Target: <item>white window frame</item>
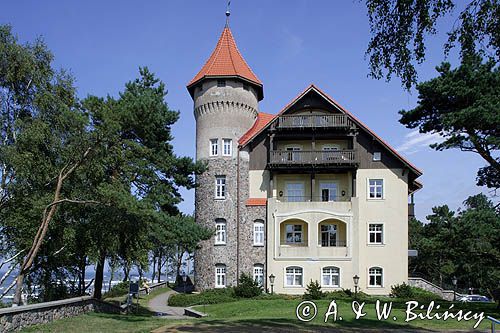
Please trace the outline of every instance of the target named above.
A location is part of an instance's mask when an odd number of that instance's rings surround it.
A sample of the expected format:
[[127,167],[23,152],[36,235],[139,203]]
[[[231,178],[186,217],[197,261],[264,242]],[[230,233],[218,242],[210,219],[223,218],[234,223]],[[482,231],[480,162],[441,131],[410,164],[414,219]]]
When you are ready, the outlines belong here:
[[[384,277],[383,268],[378,266],[373,266],[368,269],[368,287],[373,288],[383,288],[384,284]],[[375,284],[372,284],[371,278],[373,275],[375,282]],[[376,283],[377,277],[380,277],[380,284]]]
[[[305,193],[306,191],[304,182],[299,182],[296,181],[292,182],[285,182],[285,200],[288,202],[301,202],[305,201]],[[288,190],[289,192],[288,186],[293,184],[294,185],[300,184],[302,188],[302,195],[298,196],[290,196]]]
[[258,283],[260,287],[264,285],[264,265],[262,264],[255,264],[253,267],[253,277],[254,281]]
[[[367,178],[367,199],[370,200],[384,200],[386,191],[385,180],[384,178]],[[374,197],[370,197],[371,189],[370,181],[378,181],[379,179],[382,183],[381,188],[382,186],[382,194],[380,198]],[[374,191],[376,197],[376,189],[378,186],[379,185],[374,185],[375,193]]]
[[[322,223],[324,224],[320,224],[319,232],[320,232],[319,238],[320,246],[323,247],[337,247],[338,241],[339,241],[338,236],[339,238],[338,230],[338,226],[337,224],[329,223]],[[328,245],[323,245],[323,233],[328,234],[333,233],[329,230],[327,231],[323,231],[322,228],[324,226],[333,226],[335,230],[334,235],[335,233],[335,245],[330,245],[330,241],[329,243],[330,238],[328,236]]]
[[373,153],[373,161],[381,161],[381,152],[379,151],[377,151]]
[[220,176],[215,176],[215,199],[226,199],[227,186],[226,177],[225,175],[218,175]]
[[[302,287],[304,279],[303,276],[304,271],[302,267],[296,266],[287,266],[289,267],[285,267],[284,282],[284,286],[287,287]],[[291,276],[292,278],[292,284],[288,284],[288,277]],[[296,278],[300,276],[300,284],[297,284],[297,282]]]
[[[340,286],[340,268],[335,266],[325,266],[327,267],[322,267],[321,272],[321,285],[324,287],[332,287],[339,288]],[[327,276],[330,278],[330,284],[325,284],[324,281],[324,277]],[[334,279],[334,277],[336,278],[337,282],[336,284],[333,283]],[[328,269],[331,272],[325,273],[325,271],[323,271]]]
[[[222,141],[222,156],[232,156],[232,139],[227,138],[223,138]],[[229,143],[227,146],[226,143]],[[227,152],[226,149],[226,148],[228,148]]]
[[[301,224],[285,223],[284,234],[285,232],[285,244],[290,245],[294,245],[301,244],[299,245],[305,244],[304,239],[304,225]],[[287,227],[292,225],[293,229],[290,233],[292,233],[292,241],[288,241],[288,237],[287,236],[288,232]],[[295,236],[300,234],[300,239],[301,239],[300,243],[295,241]],[[294,226],[300,226],[300,231],[296,231]]]
[[215,244],[218,245],[226,245],[227,239],[227,224],[225,220],[223,219],[216,219],[216,227]]
[[[338,182],[334,181],[324,181],[319,183],[319,199],[322,203],[326,201],[323,201],[323,197],[322,193],[323,189],[328,189],[329,191],[329,197],[327,202],[332,202],[337,201],[337,198],[339,198],[338,191],[339,193],[339,187]],[[334,187],[335,191],[335,195],[333,196],[333,200],[331,200],[332,196],[330,192]],[[334,185],[333,187],[329,187],[326,185]]]
[[227,281],[226,274],[226,265],[222,264],[217,264],[215,267],[215,288],[225,288],[226,286]]
[[253,241],[254,239],[253,245],[256,246],[264,246],[265,228],[264,222],[260,220],[258,220],[254,222],[253,231]]
[[219,146],[219,140],[218,138],[214,138],[209,140],[209,156],[218,156]]
[[[371,245],[384,245],[385,243],[385,228],[384,223],[378,222],[368,223],[368,244]],[[379,234],[381,235],[381,242],[376,242],[378,241],[373,242],[371,241],[371,237],[369,237],[373,234],[374,234],[376,240],[376,235]],[[381,226],[381,230],[370,230],[371,228],[371,226],[377,226],[379,225]]]

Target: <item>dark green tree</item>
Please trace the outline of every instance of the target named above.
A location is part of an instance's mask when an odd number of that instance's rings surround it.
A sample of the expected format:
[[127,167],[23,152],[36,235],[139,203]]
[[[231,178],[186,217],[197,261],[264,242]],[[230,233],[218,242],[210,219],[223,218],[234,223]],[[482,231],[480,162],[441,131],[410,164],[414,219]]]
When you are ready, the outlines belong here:
[[453,276],[457,277],[459,287],[464,289],[469,287],[478,288],[483,293],[493,296],[500,280],[500,268],[498,264],[500,260],[500,215],[492,202],[482,193],[468,198],[464,203],[465,208],[456,214],[446,206],[437,207],[433,208],[433,213],[427,217],[429,223],[423,224],[417,221],[410,223],[409,233],[411,246],[419,251],[418,257],[410,260],[410,272],[423,274],[426,279],[442,286],[450,288]]
[[436,28],[440,18],[447,17],[455,23],[449,28],[447,41],[444,46],[445,53],[458,44],[460,48],[460,54],[463,59],[475,54],[482,54],[497,64],[500,60],[500,0],[469,0],[460,11],[456,20],[452,16],[454,10],[461,5],[457,1],[449,0],[366,0],[370,27],[372,36],[366,53],[369,57],[370,71],[371,76],[378,79],[385,77],[389,81],[392,75],[398,76],[407,90],[417,82],[417,73],[415,66],[425,60],[426,52],[426,38],[436,33]]
[[482,63],[480,57],[471,57],[466,62],[456,69],[451,69],[450,64],[444,63],[436,69],[440,76],[417,85],[419,96],[418,104],[416,108],[406,111],[400,111],[401,117],[400,122],[408,128],[418,128],[421,133],[438,133],[444,138],[443,142],[430,145],[437,150],[456,148],[465,151],[478,153],[489,165],[480,169],[477,175],[477,184],[496,189],[500,187],[500,158],[498,153],[500,146],[500,68],[492,62]]

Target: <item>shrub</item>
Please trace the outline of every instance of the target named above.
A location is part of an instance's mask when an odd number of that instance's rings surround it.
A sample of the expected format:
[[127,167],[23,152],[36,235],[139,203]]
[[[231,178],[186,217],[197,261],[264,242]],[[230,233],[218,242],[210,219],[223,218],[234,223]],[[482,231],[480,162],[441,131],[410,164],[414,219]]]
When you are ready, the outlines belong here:
[[168,301],[168,305],[173,306],[178,306],[182,307],[195,305],[208,304],[214,304],[230,302],[237,300],[233,288],[226,288],[222,289],[212,289],[204,291],[200,293],[186,294],[175,294],[169,297]]
[[434,300],[434,301],[443,299],[439,296],[429,291],[416,287],[411,286],[405,283],[401,283],[403,284],[392,286],[391,288],[391,292],[390,296],[398,298],[402,300],[414,300],[420,303],[428,303]]
[[104,298],[113,297],[123,296],[128,294],[129,290],[129,281],[123,281],[113,286],[108,292],[103,295]]
[[[323,298],[328,299],[350,299],[352,294],[349,289],[341,290],[340,290],[325,292],[323,294]],[[347,290],[348,292],[344,291]]]
[[352,297],[353,295],[353,293],[351,289],[343,288],[342,287],[342,292],[346,294],[348,297]]
[[237,297],[246,298],[251,298],[262,294],[262,288],[249,274],[242,273],[239,278],[238,285],[234,288],[234,292]]
[[323,296],[323,292],[321,291],[321,287],[318,281],[314,281],[310,280],[312,281],[307,285],[303,298],[307,300],[317,300],[322,298]]
[[391,291],[390,296],[393,297],[404,299],[408,299],[412,298],[416,295],[415,294],[411,286],[403,282],[402,284],[399,284],[391,286]]

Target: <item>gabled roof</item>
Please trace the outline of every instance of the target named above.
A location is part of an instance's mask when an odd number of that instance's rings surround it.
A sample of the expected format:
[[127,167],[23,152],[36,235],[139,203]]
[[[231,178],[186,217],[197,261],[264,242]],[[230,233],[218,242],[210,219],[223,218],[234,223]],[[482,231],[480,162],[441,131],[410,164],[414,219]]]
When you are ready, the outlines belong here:
[[188,83],[187,87],[192,96],[192,89],[194,85],[203,79],[210,77],[214,78],[221,77],[237,77],[249,82],[259,87],[259,95],[262,95],[262,83],[248,65],[239,51],[230,29],[226,25],[214,50],[202,68],[194,78]]
[[[259,134],[263,131],[275,120],[289,109],[304,96],[311,91],[315,91],[332,105],[352,118],[352,119],[358,126],[366,131],[375,138],[386,148],[394,154],[398,159],[409,167],[415,173],[417,177],[423,174],[422,171],[415,167],[414,165],[401,155],[392,147],[388,143],[381,139],[378,135],[351,113],[340,105],[336,101],[313,84],[311,84],[295,98],[289,103],[277,114],[263,126],[258,129],[252,130],[255,126],[250,129],[239,141],[241,146],[245,146],[255,138]],[[241,139],[245,138],[245,140]]]
[[254,135],[262,130],[269,123],[273,120],[275,116],[271,114],[260,112],[258,115],[256,120],[253,125],[237,142],[241,145],[245,145]]

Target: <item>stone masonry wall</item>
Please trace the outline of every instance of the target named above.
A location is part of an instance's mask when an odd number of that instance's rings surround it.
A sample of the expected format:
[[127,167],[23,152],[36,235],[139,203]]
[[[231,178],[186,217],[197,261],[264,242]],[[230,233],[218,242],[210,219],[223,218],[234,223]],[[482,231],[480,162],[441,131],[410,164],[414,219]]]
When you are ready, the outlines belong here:
[[94,299],[89,296],[80,297],[57,301],[0,309],[0,332],[9,332],[18,331],[25,327],[37,324],[41,324],[64,318],[77,316],[86,313],[93,312],[120,313],[120,308],[108,303]]
[[267,240],[265,236],[264,240],[264,246],[254,246],[253,234],[254,222],[256,220],[262,220],[265,226],[265,230],[267,230],[266,214],[266,206],[246,206],[245,203],[249,196],[249,165],[248,154],[245,152],[241,152],[240,165],[240,196],[239,200],[240,210],[240,228],[239,247],[240,267],[239,272],[249,274],[253,277],[253,268],[255,264],[260,264],[264,266],[264,282],[267,282],[266,265],[266,246]]
[[[215,221],[218,217],[226,220],[226,245],[215,245],[215,236],[208,240],[200,243],[200,248],[195,253],[195,286],[197,290],[201,290],[210,289],[215,287],[215,264],[226,264],[226,286],[236,285],[237,280],[236,273],[236,246],[237,242],[236,213],[237,200],[236,189],[236,158],[218,158],[208,160],[208,170],[202,175],[197,178],[199,186],[196,190],[195,197],[196,207],[195,205],[196,222],[201,224],[215,231]],[[226,198],[223,200],[215,200],[215,176],[226,175]]]
[[[448,301],[453,301],[455,292],[451,290],[445,290],[438,286],[426,280],[421,278],[409,277],[408,280],[408,285],[416,287],[426,290],[435,294]],[[456,293],[456,299],[465,295],[461,295],[463,294]]]

